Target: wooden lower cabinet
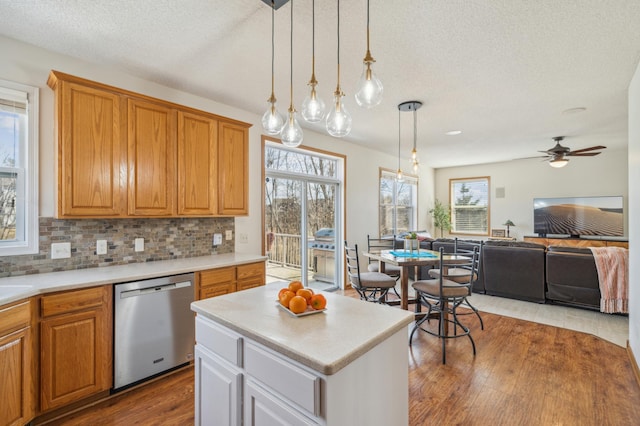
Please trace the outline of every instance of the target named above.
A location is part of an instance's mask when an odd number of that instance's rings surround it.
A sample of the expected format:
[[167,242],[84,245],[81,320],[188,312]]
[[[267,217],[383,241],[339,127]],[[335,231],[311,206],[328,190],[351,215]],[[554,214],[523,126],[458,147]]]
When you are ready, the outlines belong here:
[[32,319],[31,301],[25,301],[6,307],[0,307],[0,425],[25,425],[34,417],[35,407],[33,395],[34,389],[32,334]]
[[44,296],[40,299],[40,412],[63,406],[111,388],[112,384],[112,286],[108,285],[80,290],[70,291]]
[[265,284],[265,262],[257,262],[253,263],[235,266],[225,267],[197,272],[196,297],[197,300],[208,298],[256,287]]

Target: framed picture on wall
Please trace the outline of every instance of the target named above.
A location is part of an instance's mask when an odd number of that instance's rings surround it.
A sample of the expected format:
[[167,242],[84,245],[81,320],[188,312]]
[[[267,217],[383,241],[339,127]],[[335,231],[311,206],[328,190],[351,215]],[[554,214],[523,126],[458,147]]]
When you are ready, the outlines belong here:
[[492,229],[491,232],[491,237],[506,237],[506,231],[503,229]]

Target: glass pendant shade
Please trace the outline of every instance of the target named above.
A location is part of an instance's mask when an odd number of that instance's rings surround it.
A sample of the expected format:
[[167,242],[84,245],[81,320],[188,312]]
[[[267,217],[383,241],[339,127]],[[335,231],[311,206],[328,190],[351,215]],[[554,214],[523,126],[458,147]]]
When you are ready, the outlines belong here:
[[345,108],[342,101],[343,93],[342,95],[339,90],[334,95],[334,106],[326,117],[326,127],[329,134],[335,137],[342,137],[346,136],[350,133],[352,125],[352,120],[351,116]]
[[382,100],[383,90],[382,82],[377,78],[371,69],[371,64],[365,60],[363,72],[358,82],[355,98],[359,106],[367,108],[372,108],[380,104]]
[[282,114],[278,111],[276,107],[275,102],[270,102],[269,107],[262,117],[262,125],[265,132],[269,135],[276,135],[280,133],[283,127],[284,123],[284,118]]
[[403,182],[404,180],[404,178],[402,170],[400,168],[397,170],[396,179],[399,182]]
[[285,146],[294,148],[299,146],[303,140],[303,132],[301,126],[300,126],[296,117],[296,110],[289,110],[289,115],[283,128],[281,134],[281,141]]
[[302,104],[302,109],[301,113],[303,117],[306,121],[311,123],[320,122],[324,118],[325,112],[325,104],[323,100],[318,96],[316,92],[315,87],[313,87],[310,92],[304,100]]

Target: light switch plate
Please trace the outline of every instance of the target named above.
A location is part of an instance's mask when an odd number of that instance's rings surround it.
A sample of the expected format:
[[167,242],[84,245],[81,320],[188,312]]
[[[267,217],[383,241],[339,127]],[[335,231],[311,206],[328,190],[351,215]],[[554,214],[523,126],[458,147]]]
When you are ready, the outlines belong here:
[[239,243],[243,244],[247,244],[248,242],[248,234],[246,233],[240,233],[238,234],[237,234],[239,242]]
[[233,236],[233,231],[231,230],[226,230],[225,232],[225,236],[226,240],[232,240]]
[[71,247],[70,242],[65,242],[61,243],[51,243],[51,259],[71,258]]
[[102,255],[107,254],[107,241],[105,240],[97,240],[96,245],[96,254],[98,255]]
[[221,245],[222,243],[222,234],[220,233],[215,233],[213,237],[213,245],[216,246]]
[[134,240],[135,250],[136,252],[140,252],[144,251],[144,238],[137,238]]

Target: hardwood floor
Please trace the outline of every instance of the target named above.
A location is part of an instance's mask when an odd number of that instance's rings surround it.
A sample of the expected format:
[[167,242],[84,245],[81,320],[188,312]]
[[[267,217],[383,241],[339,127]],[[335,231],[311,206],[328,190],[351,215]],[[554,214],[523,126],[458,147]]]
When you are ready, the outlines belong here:
[[[413,345],[408,351],[410,397],[409,416],[411,425],[452,424],[477,425],[630,425],[640,423],[640,388],[637,384],[625,349],[594,335],[483,312],[485,331],[480,330],[477,319],[472,315],[463,320],[472,327],[472,334],[477,346],[477,356],[473,356],[468,338],[454,339],[447,343],[447,365],[441,365],[440,343],[437,338],[421,332],[414,338]],[[193,425],[193,369],[189,368],[49,424],[62,425]]]

